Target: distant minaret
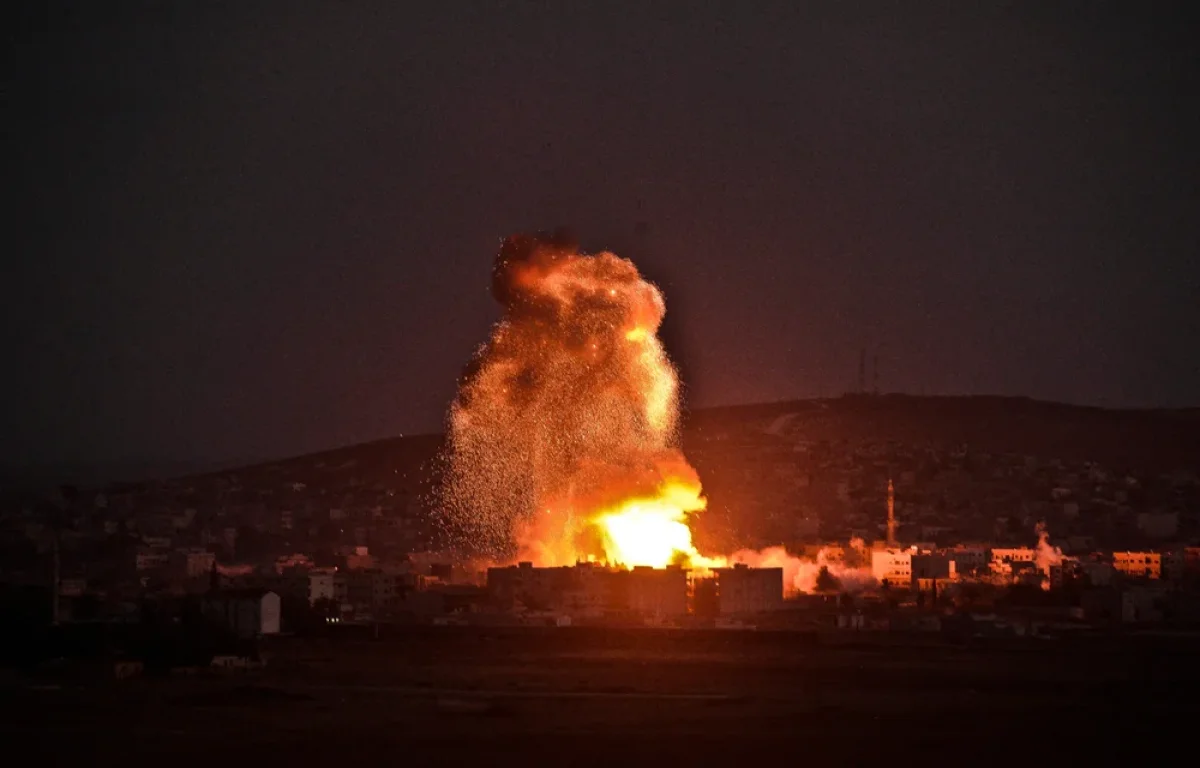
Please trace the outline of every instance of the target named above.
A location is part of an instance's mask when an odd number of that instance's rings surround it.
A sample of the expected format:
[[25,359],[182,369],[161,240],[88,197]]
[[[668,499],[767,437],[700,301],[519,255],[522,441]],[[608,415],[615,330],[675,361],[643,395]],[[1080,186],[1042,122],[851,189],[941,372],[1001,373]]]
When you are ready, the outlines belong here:
[[894,514],[894,486],[891,478],[889,478],[888,486],[887,509],[887,543],[890,548],[896,546],[895,532],[896,522]]
[[866,392],[865,385],[865,360],[866,362],[865,347],[860,350],[860,357],[858,375],[858,393],[862,394]]
[[878,354],[873,354],[873,395],[879,395],[879,378],[878,365],[879,361]]

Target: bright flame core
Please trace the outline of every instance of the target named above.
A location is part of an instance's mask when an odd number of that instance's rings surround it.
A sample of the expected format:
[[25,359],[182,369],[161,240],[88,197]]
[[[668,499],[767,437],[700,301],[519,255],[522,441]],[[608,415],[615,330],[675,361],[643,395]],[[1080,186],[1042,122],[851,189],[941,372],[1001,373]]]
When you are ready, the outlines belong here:
[[687,519],[689,514],[703,509],[706,501],[699,495],[699,487],[673,483],[665,486],[657,497],[627,500],[617,510],[600,512],[592,522],[602,531],[605,554],[609,561],[627,566],[648,566],[659,568],[685,560],[690,561],[699,555],[692,543],[692,535]]

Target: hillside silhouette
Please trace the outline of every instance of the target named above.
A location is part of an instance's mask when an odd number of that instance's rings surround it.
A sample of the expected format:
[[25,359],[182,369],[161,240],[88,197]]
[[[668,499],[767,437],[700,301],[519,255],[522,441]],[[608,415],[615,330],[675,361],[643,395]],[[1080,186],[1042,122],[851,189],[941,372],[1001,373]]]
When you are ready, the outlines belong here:
[[[1116,410],[998,396],[924,397],[901,395],[848,395],[837,398],[788,401],[698,409],[684,414],[682,436],[683,448],[728,436],[734,442],[790,443],[800,440],[853,446],[868,443],[961,446],[980,453],[1027,455],[1076,462],[1095,462],[1121,471],[1162,472],[1200,467],[1200,409]],[[442,434],[424,434],[385,439],[192,477],[195,481],[233,475],[243,487],[277,483],[281,479],[319,486],[342,486],[352,478],[355,484],[398,483],[412,493],[436,480],[437,459],[445,444]]]

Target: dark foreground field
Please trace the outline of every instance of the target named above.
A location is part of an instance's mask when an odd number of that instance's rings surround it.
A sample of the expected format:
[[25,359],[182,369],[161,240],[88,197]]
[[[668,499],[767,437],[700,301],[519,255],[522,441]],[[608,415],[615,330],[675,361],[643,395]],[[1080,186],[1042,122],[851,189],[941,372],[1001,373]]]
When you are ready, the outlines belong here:
[[150,678],[85,685],[8,677],[0,688],[5,716],[0,732],[11,756],[28,749],[13,765],[372,764],[694,765],[775,762],[830,765],[943,763],[959,766],[1098,759],[1105,764],[1125,754],[1141,763],[1195,741],[1193,706],[1200,678],[1194,658],[1196,638],[1139,638],[1012,642],[962,646],[915,639],[846,640],[792,634],[653,630],[491,630],[446,628],[417,631],[384,641],[278,640],[269,648],[270,662],[265,670],[217,677]]

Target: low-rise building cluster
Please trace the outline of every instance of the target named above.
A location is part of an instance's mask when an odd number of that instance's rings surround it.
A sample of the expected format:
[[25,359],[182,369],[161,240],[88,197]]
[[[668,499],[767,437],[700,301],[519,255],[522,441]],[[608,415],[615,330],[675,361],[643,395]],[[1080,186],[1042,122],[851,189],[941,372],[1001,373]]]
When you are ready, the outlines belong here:
[[[712,554],[777,546],[827,570],[799,596],[786,568],[778,596],[759,569],[722,569],[709,573],[610,571],[591,564],[533,576],[520,569],[471,574],[442,550],[436,497],[438,438],[412,438],[179,480],[6,498],[0,502],[0,585],[57,586],[64,617],[132,616],[147,595],[203,594],[218,589],[271,591],[280,598],[284,619],[303,608],[319,621],[449,621],[446,616],[561,613],[576,621],[782,614],[829,603],[833,594],[874,605],[1011,609],[1001,593],[1036,589],[1048,602],[1091,616],[1136,617],[1138,621],[1187,615],[1200,558],[1200,482],[1195,469],[1085,460],[1007,450],[997,440],[983,449],[955,442],[884,439],[868,434],[814,439],[831,406],[815,400],[801,413],[706,421],[685,433],[683,449],[703,480],[709,508],[692,525],[698,548]],[[884,512],[890,479],[894,486],[896,524],[889,528]],[[844,624],[867,627],[866,619],[846,618]],[[1053,536],[1034,537],[1039,523]]]

